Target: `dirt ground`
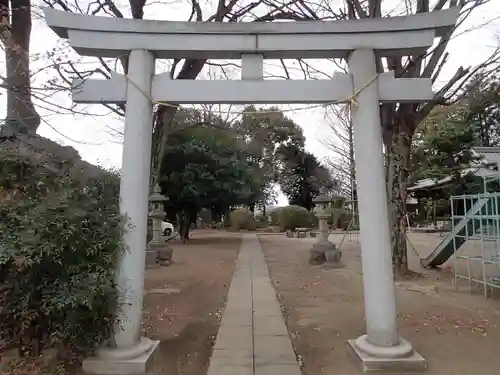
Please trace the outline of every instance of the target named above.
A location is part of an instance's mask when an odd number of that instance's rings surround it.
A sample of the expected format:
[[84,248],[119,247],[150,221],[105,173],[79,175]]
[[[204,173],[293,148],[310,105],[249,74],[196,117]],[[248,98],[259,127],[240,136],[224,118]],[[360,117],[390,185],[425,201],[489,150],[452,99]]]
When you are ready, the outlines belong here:
[[[174,263],[171,267],[147,270],[145,289],[156,292],[145,294],[145,315],[143,324],[148,336],[161,341],[160,348],[153,363],[152,374],[185,375],[202,375],[207,371],[213,343],[219,327],[221,315],[229,288],[241,242],[241,235],[207,230],[193,230],[190,242],[186,244],[172,242]],[[154,289],[164,289],[163,294]]]
[[[342,245],[344,269],[327,271],[308,265],[308,251],[314,240],[308,239],[287,238],[283,235],[259,235],[260,240],[276,291],[284,308],[289,332],[294,346],[303,363],[303,373],[307,375],[333,374],[356,375],[361,373],[359,365],[345,341],[359,336],[365,332],[362,279],[360,263],[359,244],[347,241]],[[417,251],[420,256],[427,255],[440,240],[438,236],[418,235],[410,238],[417,252],[410,251],[410,263],[417,271],[427,273],[423,278],[398,283],[396,288],[401,335],[410,341],[416,350],[427,359],[430,375],[495,375],[499,373],[500,361],[498,350],[500,339],[500,301],[496,299],[485,299],[481,293],[470,294],[468,289],[455,290],[452,284],[452,271],[448,269],[443,271],[426,271],[419,269]],[[333,236],[332,242],[340,243],[341,235]]]

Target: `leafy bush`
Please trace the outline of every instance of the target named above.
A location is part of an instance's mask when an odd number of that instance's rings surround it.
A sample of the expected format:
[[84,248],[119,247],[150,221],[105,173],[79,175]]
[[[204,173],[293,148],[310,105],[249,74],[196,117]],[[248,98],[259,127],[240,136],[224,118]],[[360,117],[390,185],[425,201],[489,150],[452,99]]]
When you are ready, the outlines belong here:
[[110,337],[116,312],[115,264],[122,247],[123,222],[119,214],[119,184],[116,176],[106,174],[84,183],[74,181],[69,174],[47,167],[47,163],[37,163],[12,155],[3,157],[0,166],[0,340],[20,350],[23,355],[39,354],[44,347],[57,347],[73,354],[85,354]]
[[279,226],[279,213],[281,209],[282,208],[275,208],[271,213],[271,225],[274,226]]
[[334,228],[341,229],[347,228],[348,222],[345,225],[344,221],[346,220],[346,215],[348,215],[346,211],[342,209],[330,207],[329,212],[330,210],[330,216],[327,220],[327,224],[332,227]]
[[353,214],[351,212],[345,211],[340,215],[340,216],[338,220],[337,228],[344,230],[359,230],[358,221],[354,219],[358,219],[357,218],[353,218]]
[[258,215],[254,217],[256,222],[257,228],[264,228],[268,227],[269,223],[269,221],[267,217],[263,215]]
[[236,230],[244,229],[249,230],[256,230],[257,225],[252,212],[248,210],[244,209],[237,209],[229,213],[229,218],[231,229]]
[[279,226],[284,230],[294,230],[297,228],[304,227],[308,228],[313,227],[316,223],[316,219],[313,213],[308,211],[306,208],[299,206],[292,205],[290,206],[282,207],[275,210],[273,213],[276,213],[278,221]]

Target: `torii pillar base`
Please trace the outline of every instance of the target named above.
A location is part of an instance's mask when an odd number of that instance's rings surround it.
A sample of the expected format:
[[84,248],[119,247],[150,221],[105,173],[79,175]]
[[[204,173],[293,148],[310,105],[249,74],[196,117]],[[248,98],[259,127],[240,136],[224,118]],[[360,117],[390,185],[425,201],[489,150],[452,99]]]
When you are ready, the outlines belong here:
[[135,348],[127,349],[107,349],[102,351],[98,351],[94,357],[89,357],[83,361],[82,368],[86,373],[102,375],[119,375],[142,374],[146,373],[151,370],[151,365],[153,361],[155,353],[160,341],[147,339],[143,337]]
[[[401,345],[386,348],[378,353],[367,353],[360,348],[366,346],[372,346],[366,340],[366,334],[357,339],[347,340],[357,359],[361,362],[363,372],[398,372],[402,371],[421,372],[427,370],[427,362],[421,355],[412,349],[410,344],[405,340],[401,338]],[[399,356],[398,350],[402,352],[405,356]],[[406,349],[410,349],[410,353],[404,353]],[[380,349],[380,347],[376,347],[375,350]]]

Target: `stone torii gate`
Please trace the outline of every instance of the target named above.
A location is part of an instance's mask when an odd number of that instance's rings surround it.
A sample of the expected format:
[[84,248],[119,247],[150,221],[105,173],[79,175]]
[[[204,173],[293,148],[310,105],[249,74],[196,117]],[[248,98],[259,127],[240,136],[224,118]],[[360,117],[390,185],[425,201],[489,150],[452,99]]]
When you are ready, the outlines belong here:
[[[459,8],[402,17],[345,21],[311,21],[287,23],[206,23],[136,20],[86,16],[44,9],[47,23],[57,35],[68,40],[72,48],[81,55],[116,58],[129,54],[128,77],[114,73],[111,80],[92,80],[74,82],[73,100],[78,103],[127,103],[126,109],[120,192],[120,211],[130,219],[133,228],[123,236],[129,250],[120,258],[117,284],[127,292],[126,301],[121,304],[122,325],[115,330],[113,346],[102,349],[84,363],[84,369],[93,373],[122,374],[143,372],[158,343],[140,337],[142,310],[152,131],[153,104],[160,101],[174,104],[223,103],[230,104],[327,103],[345,100],[356,95],[352,111],[361,233],[360,234],[367,334],[349,342],[367,370],[388,367],[407,369],[425,366],[425,360],[414,351],[410,343],[398,335],[393,277],[380,117],[380,102],[419,102],[433,99],[431,79],[395,78],[392,72],[377,75],[376,57],[403,56],[422,56],[433,43],[435,37],[445,34],[457,21]],[[155,59],[174,58],[219,59],[242,59],[242,80],[171,80],[168,74],[155,74]],[[330,80],[263,80],[263,59],[345,58],[351,74],[337,74]]]

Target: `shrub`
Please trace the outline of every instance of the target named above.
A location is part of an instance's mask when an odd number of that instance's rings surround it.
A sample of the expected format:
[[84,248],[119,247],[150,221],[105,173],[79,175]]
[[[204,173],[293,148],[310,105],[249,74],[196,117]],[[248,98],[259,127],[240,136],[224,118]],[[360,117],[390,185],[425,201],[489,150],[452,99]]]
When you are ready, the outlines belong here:
[[344,211],[340,216],[338,222],[338,228],[342,229],[343,230],[358,230],[359,228],[357,222],[356,217],[353,218],[353,216],[352,212]]
[[257,228],[264,228],[268,227],[269,223],[269,221],[267,217],[263,215],[258,215],[254,217],[256,222]]
[[305,207],[297,206],[292,205],[292,206],[281,207],[281,208],[275,210],[278,220],[279,226],[284,230],[294,230],[297,228],[304,227],[308,228],[313,227],[316,223],[316,219],[313,213],[308,211]]
[[279,213],[281,209],[281,207],[277,208],[275,208],[271,213],[271,225],[274,226],[279,226]]
[[116,176],[105,174],[83,183],[74,181],[68,173],[62,174],[43,163],[36,163],[11,155],[0,160],[0,339],[21,351],[22,355],[37,355],[46,347],[56,347],[76,355],[86,354],[111,336],[116,311],[115,264],[122,247],[123,222],[119,214],[119,184]]
[[237,209],[229,213],[229,218],[231,229],[236,230],[244,229],[249,230],[256,230],[257,225],[252,212],[248,210],[244,209]]
[[347,212],[344,209],[340,208],[334,208],[330,207],[329,209],[330,213],[330,217],[327,220],[327,224],[332,227],[334,228],[343,229],[347,228],[348,222],[345,224],[344,222],[346,219]]

